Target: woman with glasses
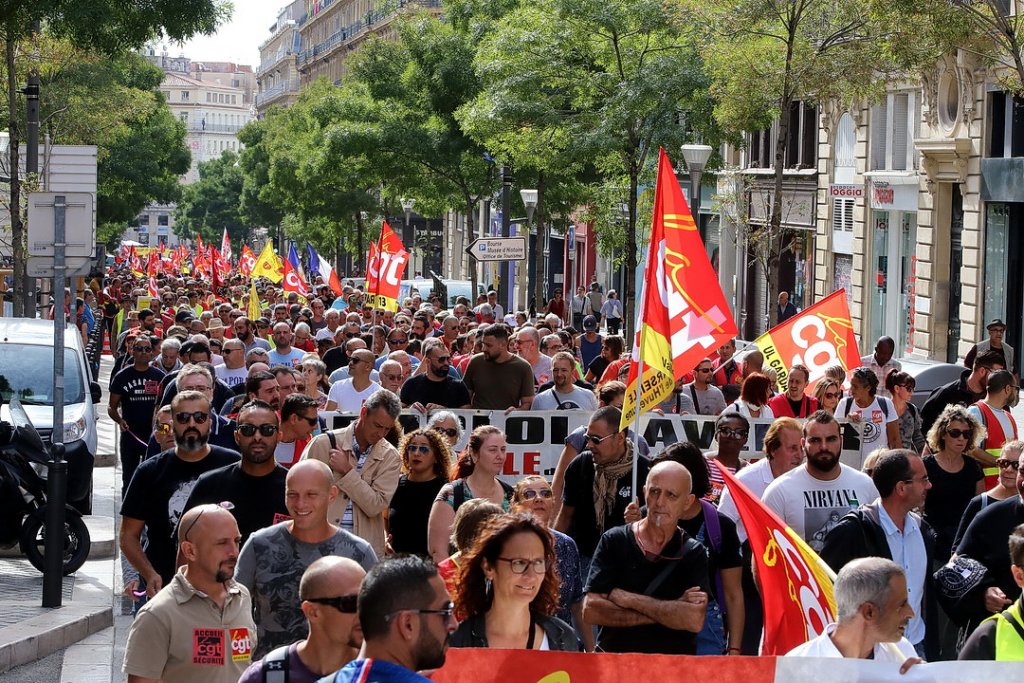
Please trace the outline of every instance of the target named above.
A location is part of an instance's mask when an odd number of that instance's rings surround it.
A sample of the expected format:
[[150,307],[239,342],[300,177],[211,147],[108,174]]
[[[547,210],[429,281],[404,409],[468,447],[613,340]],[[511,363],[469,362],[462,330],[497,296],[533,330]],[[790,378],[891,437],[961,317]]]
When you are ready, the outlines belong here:
[[814,391],[814,395],[818,402],[819,408],[833,415],[840,399],[843,393],[841,384],[834,379],[827,377],[819,381]]
[[445,438],[453,453],[463,435],[461,423],[455,414],[450,411],[444,410],[432,413],[426,427],[435,430],[441,433]]
[[305,380],[304,394],[317,401],[318,410],[324,409],[328,399],[327,392],[331,389],[326,377],[327,367],[325,363],[320,360],[309,357],[302,360],[299,365],[299,369]]
[[450,639],[450,646],[579,652],[579,642],[572,628],[554,615],[558,605],[559,583],[553,537],[545,526],[531,515],[519,513],[495,517],[487,524],[469,552],[463,556],[453,599],[457,613],[465,618]]
[[935,557],[944,560],[949,558],[957,528],[971,499],[984,491],[983,473],[978,463],[967,454],[984,439],[984,428],[963,406],[953,404],[946,407],[932,426],[926,439],[930,452],[923,460],[932,486],[925,500],[924,515],[937,534]]
[[509,510],[514,488],[496,478],[503,470],[506,457],[506,442],[504,434],[497,427],[487,425],[476,428],[471,434],[466,448],[459,457],[453,468],[452,482],[442,487],[431,508],[428,525],[428,543],[429,553],[436,563],[450,556],[448,543],[455,514],[465,501],[475,498],[484,498]]
[[554,539],[558,575],[561,581],[559,593],[559,604],[555,616],[567,623],[576,625],[587,651],[593,651],[594,646],[592,630],[583,623],[582,603],[584,595],[582,590],[583,580],[578,549],[575,543],[569,536],[551,528],[556,508],[556,504],[551,487],[543,476],[531,475],[523,478],[516,485],[512,508],[513,512],[531,514],[541,523],[548,528]]
[[611,363],[620,359],[624,351],[624,341],[622,336],[609,336],[604,339],[598,356],[593,359],[587,367],[587,371],[584,377],[584,381],[591,383],[597,382],[602,376],[607,368]]
[[922,420],[919,409],[911,402],[916,384],[915,379],[906,372],[891,370],[885,379],[885,386],[890,395],[896,413],[899,417],[898,424],[900,438],[902,447],[917,453],[922,453],[926,444],[925,438],[922,432]]
[[390,502],[386,518],[389,546],[393,552],[425,555],[428,551],[427,536],[427,523],[431,507],[442,486],[448,482],[451,453],[446,441],[437,431],[430,429],[418,429],[406,434],[399,447],[402,463],[402,471],[397,488]]
[[996,485],[979,495],[972,498],[965,510],[960,522],[952,545],[954,549],[958,547],[968,527],[979,512],[994,503],[1011,498],[1018,495],[1016,481],[1019,468],[1020,457],[1024,449],[1024,441],[1015,440],[1004,443],[996,463],[998,470],[998,480]]

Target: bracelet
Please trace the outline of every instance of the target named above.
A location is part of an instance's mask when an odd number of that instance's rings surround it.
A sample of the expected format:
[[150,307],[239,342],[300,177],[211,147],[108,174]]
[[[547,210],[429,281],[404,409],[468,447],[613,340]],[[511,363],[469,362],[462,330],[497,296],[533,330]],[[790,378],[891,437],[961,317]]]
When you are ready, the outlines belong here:
[[729,647],[726,652],[741,652],[741,648],[737,647]]

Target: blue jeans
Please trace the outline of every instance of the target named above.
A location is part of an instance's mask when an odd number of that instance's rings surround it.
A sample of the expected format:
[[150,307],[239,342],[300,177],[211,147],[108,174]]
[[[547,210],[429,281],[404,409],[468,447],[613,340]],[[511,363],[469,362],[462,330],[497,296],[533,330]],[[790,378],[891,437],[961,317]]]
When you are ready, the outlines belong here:
[[697,634],[696,655],[725,655],[728,644],[725,631],[724,614],[714,598],[709,595],[707,609],[703,629]]

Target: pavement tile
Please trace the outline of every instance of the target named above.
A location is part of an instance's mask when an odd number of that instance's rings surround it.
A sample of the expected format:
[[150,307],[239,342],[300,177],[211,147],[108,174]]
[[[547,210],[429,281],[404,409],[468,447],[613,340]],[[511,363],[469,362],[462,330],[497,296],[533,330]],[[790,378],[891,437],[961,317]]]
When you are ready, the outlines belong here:
[[60,683],[111,683],[113,676],[112,667],[109,665],[91,664],[69,664],[66,657],[62,667]]

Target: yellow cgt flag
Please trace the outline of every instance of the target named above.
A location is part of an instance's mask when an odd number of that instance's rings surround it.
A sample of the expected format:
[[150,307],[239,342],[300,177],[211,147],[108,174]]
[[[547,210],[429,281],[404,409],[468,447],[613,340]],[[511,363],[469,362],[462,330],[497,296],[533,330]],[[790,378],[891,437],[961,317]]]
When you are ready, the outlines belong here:
[[247,312],[247,316],[255,325],[255,322],[261,315],[260,299],[254,281],[251,281],[250,286],[250,292]]
[[264,277],[276,284],[282,281],[284,277],[283,261],[275,254],[271,241],[268,240],[256,261],[252,269],[251,278]]

